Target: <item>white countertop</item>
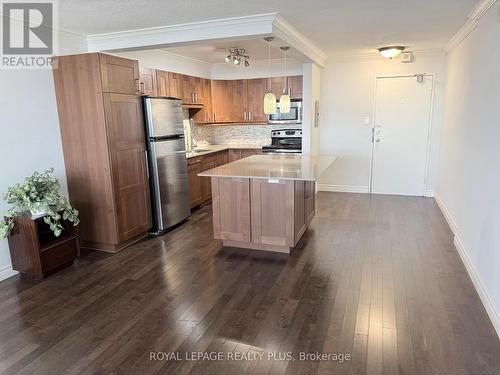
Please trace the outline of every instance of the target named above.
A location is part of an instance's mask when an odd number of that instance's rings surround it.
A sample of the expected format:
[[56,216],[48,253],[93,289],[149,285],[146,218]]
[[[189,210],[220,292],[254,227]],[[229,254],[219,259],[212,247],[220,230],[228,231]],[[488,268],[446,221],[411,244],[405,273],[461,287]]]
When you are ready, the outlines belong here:
[[201,156],[212,153],[226,150],[231,149],[261,149],[263,146],[244,144],[228,144],[224,145],[200,145],[194,150],[198,149],[203,151],[198,151],[196,152],[190,151],[185,154],[188,159],[191,158]]
[[302,155],[277,155],[265,154],[247,157],[198,174],[199,176],[212,177],[230,177],[247,178],[296,180],[311,181],[317,181],[322,174],[334,163],[337,158],[333,156],[322,155],[318,156]]

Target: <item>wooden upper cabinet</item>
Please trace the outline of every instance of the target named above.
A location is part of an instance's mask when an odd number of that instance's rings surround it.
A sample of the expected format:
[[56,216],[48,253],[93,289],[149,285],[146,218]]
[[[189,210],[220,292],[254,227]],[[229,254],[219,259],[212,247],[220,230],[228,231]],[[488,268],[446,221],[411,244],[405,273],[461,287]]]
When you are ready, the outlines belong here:
[[183,103],[190,105],[191,114],[196,124],[217,123],[244,123],[248,122],[257,123],[267,123],[267,118],[263,109],[263,99],[269,87],[279,100],[284,88],[290,88],[291,99],[302,99],[302,76],[279,77],[242,80],[212,80],[191,76],[157,70],[156,77],[157,95],[182,99]]
[[101,72],[102,88],[103,92],[127,94],[140,95],[140,81],[138,61],[104,54],[99,54],[100,68]]
[[290,95],[291,99],[302,99],[303,97],[303,76],[291,76],[287,77],[288,81],[287,86],[290,90]]
[[202,87],[201,89],[202,93],[200,100],[203,104],[203,107],[196,112],[193,116],[195,123],[200,124],[204,124],[209,123],[213,121],[212,108],[211,79],[201,79],[201,83]]
[[155,69],[141,68],[140,71],[140,84],[142,94],[152,96],[158,96],[157,83],[157,73]]
[[167,96],[175,98],[182,99],[183,87],[182,75],[177,73],[169,72],[168,71],[168,76],[167,80],[168,84],[168,94]]
[[183,94],[182,85],[182,75],[176,73],[158,70],[156,75],[157,79],[158,96],[170,97],[175,98],[182,99]]
[[263,99],[266,93],[266,86],[267,80],[263,78],[264,79],[249,79],[247,82],[247,104],[248,120],[252,122],[267,122],[267,115],[264,114]]
[[143,128],[142,106],[140,97],[122,94],[104,93],[104,107],[108,137],[108,142],[111,162],[112,176],[117,214],[119,241],[126,241],[148,230],[151,226],[150,204],[145,147],[145,138]]
[[168,72],[162,71],[160,70],[156,70],[157,91],[158,96],[167,96],[168,89],[168,85],[167,81],[168,77]]
[[232,86],[228,80],[211,80],[212,105],[212,109],[213,117],[212,121],[217,122],[231,122],[232,112],[231,104],[232,100]]
[[248,120],[247,99],[247,80],[230,80],[230,96],[231,116],[230,121],[235,122],[244,122]]
[[275,95],[277,100],[279,101],[279,99],[286,85],[286,77],[272,77],[270,80],[270,87],[272,91]]
[[183,103],[188,104],[203,104],[204,99],[203,80],[202,78],[193,76],[185,75],[181,75],[182,79],[182,83],[183,95],[182,94]]
[[181,75],[182,83],[182,99],[183,103],[195,103],[194,99],[195,85],[194,77],[186,75]]
[[211,121],[212,117],[212,103],[211,84],[211,80],[209,79],[203,79],[203,96],[204,106],[205,122]]

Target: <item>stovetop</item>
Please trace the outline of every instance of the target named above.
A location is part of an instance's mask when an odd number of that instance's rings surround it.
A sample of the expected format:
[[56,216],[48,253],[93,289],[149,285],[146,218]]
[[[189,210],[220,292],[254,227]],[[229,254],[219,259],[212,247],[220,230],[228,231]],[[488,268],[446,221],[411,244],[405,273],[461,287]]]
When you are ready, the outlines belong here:
[[263,152],[272,152],[279,153],[277,152],[292,153],[300,153],[302,146],[302,129],[283,129],[281,130],[273,130],[271,133],[272,144],[261,147]]

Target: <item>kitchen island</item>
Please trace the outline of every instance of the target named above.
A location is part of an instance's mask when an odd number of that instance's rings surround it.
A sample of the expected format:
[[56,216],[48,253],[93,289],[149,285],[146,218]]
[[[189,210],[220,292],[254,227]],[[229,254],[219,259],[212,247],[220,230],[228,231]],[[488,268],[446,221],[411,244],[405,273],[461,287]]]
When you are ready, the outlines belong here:
[[315,183],[325,170],[329,168],[336,160],[334,156],[269,155],[255,155],[200,173],[198,176],[211,177],[214,238],[223,240],[223,245],[227,246],[288,253],[294,248],[304,233],[314,215]]

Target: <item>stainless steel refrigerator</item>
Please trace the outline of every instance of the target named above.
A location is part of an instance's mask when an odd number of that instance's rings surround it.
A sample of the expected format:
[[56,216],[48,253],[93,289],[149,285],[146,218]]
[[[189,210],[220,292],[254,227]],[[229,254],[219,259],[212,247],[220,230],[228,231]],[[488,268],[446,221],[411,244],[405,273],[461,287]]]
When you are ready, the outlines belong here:
[[184,134],[182,104],[181,100],[175,99],[150,97],[144,96],[143,100],[145,116],[149,170],[153,219],[153,230],[154,234],[160,234],[169,228],[185,220],[191,214],[190,209],[188,175]]

